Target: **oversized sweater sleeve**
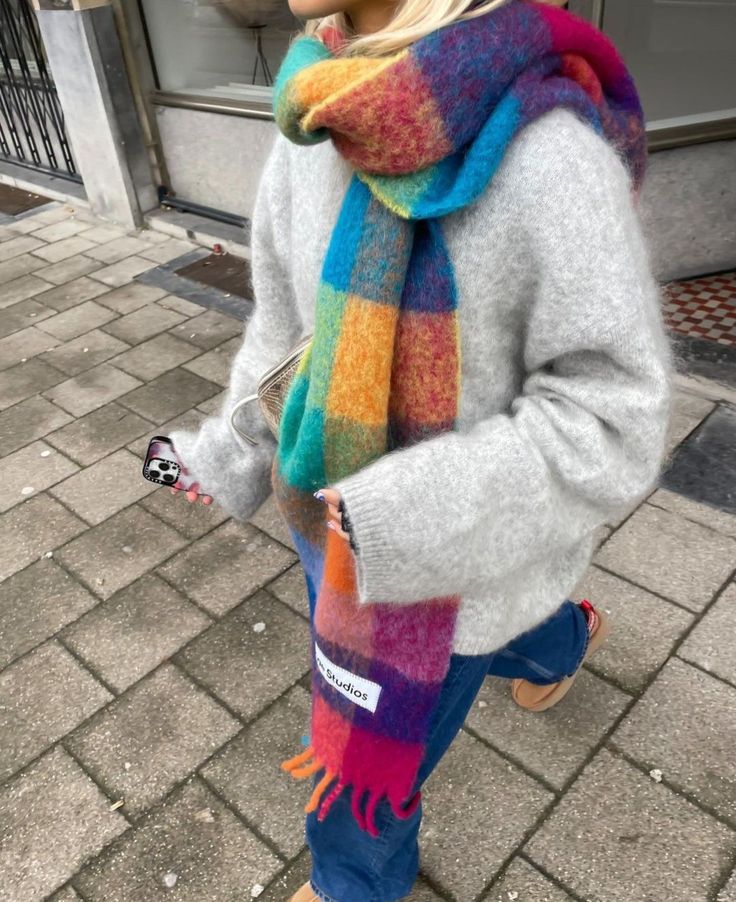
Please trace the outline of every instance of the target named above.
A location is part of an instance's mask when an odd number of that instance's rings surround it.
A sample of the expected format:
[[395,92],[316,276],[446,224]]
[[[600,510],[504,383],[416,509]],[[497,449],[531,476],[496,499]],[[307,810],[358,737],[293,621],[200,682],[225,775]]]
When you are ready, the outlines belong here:
[[241,430],[259,440],[256,446],[235,438],[229,424],[229,414],[234,404],[255,392],[260,377],[281,359],[300,337],[302,327],[289,274],[290,244],[290,206],[288,141],[279,134],[264,167],[254,205],[251,240],[252,272],[255,307],[246,325],[244,340],[233,362],[228,389],[218,414],[205,419],[197,432],[178,430],[171,433],[175,451],[189,472],[199,481],[202,491],[212,496],[230,515],[242,520],[250,519],[271,492],[270,471],[276,445],[256,402],[247,405],[237,414],[237,422]]
[[661,319],[658,287],[649,268],[648,252],[631,195],[627,171],[612,149],[589,128],[581,126],[580,146],[560,145],[553,154],[535,153],[533,146],[515,157],[520,187],[511,199],[518,204],[527,265],[534,268],[536,286],[524,324],[522,389],[507,410],[483,419],[465,431],[452,431],[389,453],[333,485],[342,494],[357,545],[356,566],[360,601],[405,603],[454,594],[493,595],[494,583],[542,558],[570,548],[644,496],[656,483],[662,459],[670,401],[671,352]]

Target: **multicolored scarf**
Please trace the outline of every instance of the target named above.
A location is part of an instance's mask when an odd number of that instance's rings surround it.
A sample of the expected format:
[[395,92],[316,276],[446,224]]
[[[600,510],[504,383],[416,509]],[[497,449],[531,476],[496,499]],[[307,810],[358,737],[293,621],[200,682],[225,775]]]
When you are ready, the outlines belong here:
[[288,524],[304,569],[312,613],[313,698],[310,746],[283,767],[297,778],[321,774],[307,808],[323,818],[346,787],[352,787],[352,810],[360,826],[376,836],[375,811],[384,798],[398,817],[408,817],[419,803],[416,779],[451,654],[459,596],[429,598],[413,604],[361,604],[357,595],[355,560],[349,543],[327,526],[327,510],[311,493],[358,470],[388,452],[456,428],[460,385],[460,352],[456,284],[438,218],[472,203],[487,187],[515,136],[529,123],[556,106],[569,107],[609,140],[628,165],[635,188],[641,184],[645,163],[645,137],[641,107],[631,78],[610,41],[586,22],[562,10],[526,0],[514,0],[492,12],[439,29],[397,53],[380,58],[338,56],[336,43],[303,36],[292,42],[275,84],[274,109],[278,127],[294,142],[307,145],[331,138],[337,150],[355,169],[326,253],[317,297],[314,334],[287,395],[272,479],[277,504]]

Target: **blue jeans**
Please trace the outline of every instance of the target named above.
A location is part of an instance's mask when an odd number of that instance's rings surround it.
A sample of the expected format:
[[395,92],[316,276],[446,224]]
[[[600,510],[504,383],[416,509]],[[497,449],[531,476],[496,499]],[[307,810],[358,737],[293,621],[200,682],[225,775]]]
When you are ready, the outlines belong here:
[[[351,812],[350,791],[345,791],[334,804],[324,822],[318,822],[315,814],[308,815],[306,822],[307,839],[312,855],[312,886],[319,899],[329,902],[394,902],[409,895],[417,875],[419,863],[418,836],[422,813],[421,807],[407,820],[396,819],[387,803],[382,803],[375,814],[380,836],[374,839],[359,828]],[[418,773],[417,788],[422,785],[436,766],[461,728],[486,675],[508,678],[523,678],[540,685],[552,683],[574,673],[582,662],[588,643],[587,622],[581,608],[567,600],[556,613],[534,629],[517,637],[501,649],[487,655],[467,656],[453,654],[430,732],[425,757]]]

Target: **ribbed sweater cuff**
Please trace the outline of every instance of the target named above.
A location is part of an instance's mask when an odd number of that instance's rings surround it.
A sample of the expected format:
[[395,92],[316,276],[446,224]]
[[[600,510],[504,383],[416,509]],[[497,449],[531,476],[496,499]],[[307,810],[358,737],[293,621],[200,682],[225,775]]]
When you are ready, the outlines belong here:
[[362,470],[331,485],[342,496],[351,524],[357,548],[355,556],[358,594],[359,602],[364,603],[391,602],[392,572],[396,550],[386,534],[386,527],[390,521],[387,515],[385,499],[376,489],[374,480],[368,470]]

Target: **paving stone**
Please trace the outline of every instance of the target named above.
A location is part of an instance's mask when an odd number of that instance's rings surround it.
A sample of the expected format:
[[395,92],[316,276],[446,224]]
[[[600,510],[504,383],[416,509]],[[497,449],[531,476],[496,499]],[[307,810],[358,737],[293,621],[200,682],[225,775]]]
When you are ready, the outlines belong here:
[[111,287],[119,287],[131,281],[138,275],[151,268],[153,264],[150,261],[138,256],[132,256],[111,265],[95,271],[93,277],[105,284]]
[[165,373],[138,389],[129,393],[121,400],[123,404],[153,422],[162,423],[195,406],[218,391],[218,386],[178,367]]
[[[180,902],[230,902],[251,899],[250,887],[267,884],[282,867],[281,863],[223,804],[196,779],[174,793],[164,806],[145,819],[141,826],[114,844],[74,880],[88,902],[152,902],[174,898]],[[165,883],[166,875],[176,875],[175,887],[171,890]]]
[[591,566],[576,590],[575,597],[586,597],[611,616],[612,634],[590,659],[587,665],[593,671],[614,680],[627,691],[636,692],[643,688],[665,661],[680,638],[693,623],[693,615],[621,579]]
[[242,339],[238,336],[185,364],[184,368],[224,387],[229,385],[233,359],[242,344]]
[[687,437],[712,411],[715,405],[712,401],[685,392],[677,391],[674,396],[665,443],[666,454],[670,457],[673,452]]
[[58,553],[58,558],[101,597],[106,599],[141,576],[171,555],[185,544],[185,540],[176,532],[137,505],[115,515],[77,538]]
[[59,312],[64,312],[82,303],[93,299],[107,291],[106,287],[95,281],[84,276],[49,289],[38,296],[38,300]]
[[55,242],[72,237],[83,232],[88,232],[92,226],[88,223],[72,219],[67,219],[54,224],[43,226],[32,233],[34,238],[47,242]]
[[205,350],[209,350],[236,335],[243,336],[243,323],[231,317],[213,310],[209,310],[172,329],[173,334],[197,345]]
[[728,882],[718,894],[716,902],[736,902],[736,872],[735,870]]
[[142,228],[142,230],[138,233],[151,244],[163,243],[171,239],[171,234],[159,231],[158,224],[151,225],[149,224]]
[[6,668],[0,676],[0,779],[5,779],[40,754],[49,746],[82,722],[112,698],[109,692],[99,683],[60,645],[52,640]]
[[302,566],[298,561],[284,573],[268,585],[268,591],[295,611],[308,619],[309,615],[309,606],[306,582]]
[[110,241],[123,237],[126,233],[124,229],[105,225],[97,225],[85,232],[85,238],[99,244],[103,244]]
[[293,861],[289,863],[288,867],[277,876],[265,889],[262,895],[258,896],[259,902],[283,902],[290,899],[310,878],[311,870],[311,859],[308,852],[304,852]]
[[628,696],[586,671],[582,670],[568,696],[542,717],[519,708],[511,699],[509,681],[487,678],[467,719],[468,726],[502,753],[514,759],[558,789],[562,789],[584,762],[591,751],[605,736],[631,700]]
[[417,881],[409,897],[407,897],[407,902],[441,902],[442,897],[435,893],[427,883],[420,877]]
[[37,247],[34,251],[34,255],[52,264],[57,263],[96,247],[94,243],[81,236],[75,236],[43,246]]
[[155,304],[149,304],[123,316],[105,330],[131,345],[136,345],[168,329],[182,321],[182,316],[174,311],[165,309]]
[[38,441],[26,446],[0,460],[0,483],[3,487],[3,492],[0,496],[0,511],[5,511],[61,481],[80,468],[53,448],[43,442]]
[[499,883],[483,898],[482,902],[508,902],[513,899],[519,902],[573,902],[572,897],[546,878],[535,868],[520,858],[515,858],[512,862]]
[[[191,408],[160,425],[157,423],[155,429],[152,433],[143,436],[128,445],[128,449],[143,461],[153,434],[167,436],[176,429],[197,430],[205,416],[196,408]],[[167,497],[172,497],[164,492],[161,492]]]
[[72,476],[51,490],[51,494],[62,502],[91,525],[96,525],[156,490],[156,486],[142,476],[140,461],[126,449],[121,449]]
[[[58,747],[0,789],[0,843],[4,849],[0,860],[0,884],[8,894],[7,902],[40,902],[69,879],[82,864],[127,828],[126,820],[118,813],[110,811],[110,803],[69,756]],[[75,896],[53,897],[66,902]]]
[[57,428],[69,422],[71,418],[67,413],[42,397],[32,397],[3,411],[0,415],[0,456],[6,455]]
[[[291,686],[309,670],[309,627],[303,620],[263,592],[245,602],[185,648],[177,657],[189,673],[242,716],[249,719]],[[255,624],[266,624],[261,632],[254,631]]]
[[101,263],[83,255],[78,255],[37,270],[36,275],[41,278],[56,285],[61,285],[97,271],[101,268]]
[[70,885],[50,897],[49,902],[82,902],[81,898]]
[[736,517],[706,504],[701,504],[682,495],[663,489],[658,489],[647,501],[652,505],[664,509],[717,531],[736,539]]
[[3,410],[19,402],[64,380],[64,374],[45,363],[37,356],[4,371],[0,383],[0,410]]
[[172,496],[169,490],[163,487],[143,499],[141,504],[144,508],[160,518],[191,540],[197,539],[228,519],[229,515],[216,503],[207,506],[199,502],[195,504],[187,502],[183,495]]
[[733,752],[736,741],[736,689],[677,659],[670,660],[655,681],[615,733],[613,739],[615,746],[642,763],[647,769],[660,768],[668,784],[685,792],[736,825],[736,759]]
[[201,353],[200,349],[168,333],[163,333],[117,356],[112,362],[117,367],[144,381],[153,379],[165,372],[186,362]]
[[73,340],[54,348],[50,351],[39,355],[39,359],[50,364],[70,377],[76,376],[93,368],[128,349],[128,345],[98,329],[94,329]]
[[31,358],[59,344],[58,340],[40,330],[36,326],[32,326],[0,339],[0,370],[4,370],[21,362],[25,359]]
[[113,798],[125,798],[125,813],[137,817],[160,799],[223,744],[235,735],[240,727],[237,721],[173,666],[165,664],[112,703],[66,740],[69,749]]
[[201,314],[203,310],[202,306],[174,295],[167,295],[155,302],[160,306],[174,311],[188,317],[193,317]]
[[685,441],[674,456],[670,467],[663,472],[661,479],[662,487],[686,496],[697,502],[711,505],[736,517],[736,492],[734,488],[733,450],[736,445],[736,409],[721,403],[694,434]]
[[116,314],[106,308],[99,305],[94,301],[87,301],[55,316],[51,320],[41,323],[39,327],[44,331],[65,342],[99,327],[109,322],[115,318]]
[[673,600],[694,611],[702,610],[733,569],[736,558],[736,541],[663,510],[644,504],[603,547],[596,557],[596,562],[644,587]]
[[44,396],[75,416],[79,417],[124,395],[140,385],[140,381],[106,363],[102,363],[48,390]]
[[132,236],[123,236],[101,244],[88,251],[87,255],[106,264],[112,264],[138,253],[149,249],[149,244],[139,238]]
[[590,902],[651,902],[662,899],[664,891],[669,902],[689,902],[706,898],[704,888],[712,885],[733,855],[736,844],[736,834],[663,785],[658,784],[623,760],[601,750],[526,847],[527,854],[577,894]]
[[736,685],[736,646],[731,640],[736,609],[736,584],[731,583],[689,636],[679,651],[680,656]]
[[309,694],[298,685],[242,732],[203,768],[202,775],[245,819],[272,842],[288,858],[293,858],[304,846],[304,808],[312,788],[309,781],[296,782],[281,771],[277,764],[300,753],[301,738],[309,729],[311,702]]
[[25,275],[14,280],[3,286],[2,295],[0,298],[0,309],[6,308],[26,299],[37,296],[44,292],[51,287],[49,283],[33,275]]
[[287,547],[295,551],[295,546],[288,527],[275,502],[275,495],[271,493],[255,514],[249,521],[262,531],[268,534]]
[[29,274],[40,272],[43,267],[43,261],[30,255],[22,255],[0,263],[0,285],[6,285],[12,283]]
[[167,579],[203,607],[217,616],[224,614],[257,589],[273,579],[294,562],[295,555],[250,525],[230,520],[191,545],[166,564],[161,571]]
[[0,622],[4,625],[0,635],[0,669],[48,638],[92,608],[99,601],[51,559],[42,559],[0,583]]
[[114,401],[72,422],[46,437],[47,442],[57,448],[82,465],[89,465],[111,453],[143,433],[152,433],[154,426],[143,418],[122,407]]
[[46,553],[55,549],[85,529],[84,523],[49,496],[42,494],[30,499],[0,516],[0,580],[4,579],[40,558]]
[[474,899],[493,878],[503,863],[553,798],[542,786],[462,731],[428,781],[424,794],[424,817],[421,835],[423,870],[433,881],[459,899]]
[[695,427],[705,419],[715,406],[713,402],[706,398],[683,391],[676,391],[672,400],[672,410],[670,414],[669,439],[668,443],[671,448],[680,443]]
[[39,325],[46,319],[56,316],[56,312],[31,298],[17,303],[12,306],[0,311],[0,337],[4,338],[31,326]]
[[126,315],[147,305],[153,303],[158,299],[166,296],[166,292],[162,289],[136,282],[132,282],[98,297],[98,303],[122,315]]
[[142,256],[159,264],[167,263],[172,260],[189,253],[196,248],[191,243],[175,239],[170,239],[140,252]]
[[68,205],[64,205],[59,202],[52,201],[42,207],[41,212],[36,212],[24,219],[16,221],[14,228],[24,231],[23,226],[25,226],[33,232],[45,224],[52,224],[69,218],[75,214],[75,210]]
[[[8,227],[15,231],[22,233],[34,231],[46,224],[51,224],[70,217],[71,213],[66,207],[56,201],[52,201],[42,207],[38,208],[30,215],[21,219],[17,219],[11,224]],[[36,212],[41,209],[43,212]]]
[[155,668],[208,626],[212,621],[197,608],[155,575],[147,574],[92,610],[65,630],[63,636],[64,642],[117,691],[121,692]]
[[219,415],[223,407],[228,392],[223,390],[206,401],[200,404],[197,409],[208,415]]
[[0,262],[8,261],[12,258],[27,254],[35,250],[40,249],[45,247],[44,242],[36,238],[29,236],[19,236],[9,241],[3,242],[0,246]]

